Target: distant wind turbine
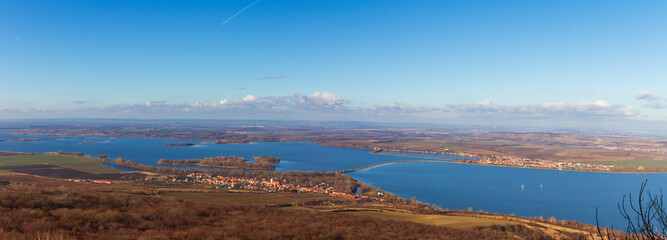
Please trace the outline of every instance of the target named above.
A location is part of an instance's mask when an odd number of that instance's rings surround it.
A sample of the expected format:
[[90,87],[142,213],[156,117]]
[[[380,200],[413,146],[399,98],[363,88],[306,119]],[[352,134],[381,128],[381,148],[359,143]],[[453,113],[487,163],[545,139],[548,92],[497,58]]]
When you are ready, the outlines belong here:
[[261,1],[262,0],[258,0],[248,5],[237,12],[230,17],[221,24],[221,26],[223,26],[232,19],[239,14],[245,10],[249,8],[257,3]]

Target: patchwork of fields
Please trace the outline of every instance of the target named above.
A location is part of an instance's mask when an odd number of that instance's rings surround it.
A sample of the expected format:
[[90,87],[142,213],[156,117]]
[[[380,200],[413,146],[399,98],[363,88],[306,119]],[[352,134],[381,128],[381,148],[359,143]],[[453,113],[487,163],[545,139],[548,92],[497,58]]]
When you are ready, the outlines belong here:
[[99,159],[84,157],[67,156],[57,155],[27,154],[9,155],[0,156],[0,173],[19,173],[56,178],[88,179],[111,180],[128,179],[141,178],[145,175],[138,173],[128,173],[103,165]]

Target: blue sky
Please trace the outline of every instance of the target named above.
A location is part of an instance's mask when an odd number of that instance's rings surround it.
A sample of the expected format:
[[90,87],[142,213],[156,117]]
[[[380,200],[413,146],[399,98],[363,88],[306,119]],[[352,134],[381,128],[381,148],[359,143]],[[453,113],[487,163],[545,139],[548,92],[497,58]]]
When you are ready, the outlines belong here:
[[0,118],[101,117],[145,118],[237,118],[387,121],[526,125],[556,127],[602,127],[618,129],[663,128],[667,121],[667,1],[293,1],[261,0],[222,25],[226,20],[256,0],[213,1],[1,1],[0,7]]

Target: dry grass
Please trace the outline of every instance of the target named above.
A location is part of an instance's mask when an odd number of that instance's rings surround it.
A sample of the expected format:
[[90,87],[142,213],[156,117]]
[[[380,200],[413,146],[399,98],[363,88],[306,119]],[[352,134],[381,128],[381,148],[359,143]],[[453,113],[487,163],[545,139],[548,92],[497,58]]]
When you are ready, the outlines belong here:
[[639,169],[637,168],[642,168],[647,171],[654,170],[658,171],[667,169],[667,160],[622,160],[620,161],[606,161],[596,162],[596,164],[610,164],[616,166],[619,170],[624,171],[633,171]]
[[[168,192],[162,193],[162,196],[175,198],[179,200],[197,202],[226,203],[253,204],[266,204],[270,205],[279,204],[291,204],[296,205],[300,202],[304,202],[328,200],[334,199],[324,194],[312,193],[288,193],[284,192],[272,193],[265,193],[246,191],[226,191],[224,192]],[[334,198],[336,200],[340,200],[340,198]]]

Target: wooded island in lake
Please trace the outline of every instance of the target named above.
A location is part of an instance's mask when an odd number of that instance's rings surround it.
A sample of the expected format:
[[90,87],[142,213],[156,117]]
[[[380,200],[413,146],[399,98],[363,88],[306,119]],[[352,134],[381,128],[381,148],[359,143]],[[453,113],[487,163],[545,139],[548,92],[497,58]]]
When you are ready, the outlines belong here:
[[280,158],[277,157],[265,156],[254,157],[255,162],[248,162],[249,160],[243,157],[229,156],[220,156],[216,157],[213,157],[201,159],[173,160],[160,159],[157,164],[168,165],[177,165],[192,166],[194,165],[206,167],[225,168],[253,169],[262,170],[275,170],[275,163],[280,163]]

